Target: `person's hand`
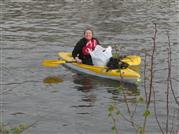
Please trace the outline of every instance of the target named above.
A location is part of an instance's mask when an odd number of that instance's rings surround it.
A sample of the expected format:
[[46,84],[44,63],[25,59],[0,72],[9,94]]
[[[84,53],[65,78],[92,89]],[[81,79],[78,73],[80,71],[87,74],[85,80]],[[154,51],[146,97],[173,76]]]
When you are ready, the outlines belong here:
[[92,52],[91,49],[87,48],[88,53],[91,53]]
[[[112,49],[112,48],[109,44],[109,46],[106,47]],[[120,51],[120,48],[119,49]]]
[[75,57],[75,59],[77,62],[78,63],[82,63],[82,60],[77,57]]

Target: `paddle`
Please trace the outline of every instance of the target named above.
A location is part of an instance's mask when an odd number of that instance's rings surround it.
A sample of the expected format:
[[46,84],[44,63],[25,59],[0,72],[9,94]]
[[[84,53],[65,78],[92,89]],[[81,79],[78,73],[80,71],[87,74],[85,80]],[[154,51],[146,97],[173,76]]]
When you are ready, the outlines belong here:
[[72,61],[58,60],[44,60],[42,63],[43,66],[48,67],[56,67],[62,64],[67,63],[74,63],[77,61]]
[[131,66],[135,66],[140,65],[141,61],[141,57],[139,56],[134,55],[131,55],[127,56],[121,59],[122,62],[126,63]]
[[[43,66],[48,67],[56,67],[62,64],[67,63],[76,63],[76,61],[72,61],[58,60],[44,60],[42,63]],[[130,55],[132,56],[127,56],[122,59],[121,60],[121,61],[130,65],[131,66],[135,66],[140,64],[141,62],[141,60],[140,56]]]

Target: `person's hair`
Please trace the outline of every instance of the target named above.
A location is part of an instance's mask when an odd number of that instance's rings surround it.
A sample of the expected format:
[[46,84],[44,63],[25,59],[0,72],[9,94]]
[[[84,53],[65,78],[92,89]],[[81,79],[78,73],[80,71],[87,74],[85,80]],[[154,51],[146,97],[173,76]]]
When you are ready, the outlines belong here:
[[94,34],[93,29],[88,27],[88,28],[85,29],[83,34],[85,35],[86,31],[88,31],[88,30],[92,32],[92,36]]

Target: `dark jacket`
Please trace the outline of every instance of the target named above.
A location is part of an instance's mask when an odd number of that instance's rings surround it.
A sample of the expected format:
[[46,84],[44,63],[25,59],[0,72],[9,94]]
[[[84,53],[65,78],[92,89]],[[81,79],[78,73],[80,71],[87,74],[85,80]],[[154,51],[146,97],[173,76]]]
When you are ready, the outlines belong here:
[[[83,65],[84,64],[93,65],[92,60],[90,54],[88,55],[84,55],[82,52],[83,47],[86,45],[88,41],[84,38],[83,38],[79,40],[73,50],[72,53],[73,58],[77,57],[82,60]],[[99,44],[99,42],[96,38],[92,38],[94,39],[98,42],[96,43]]]

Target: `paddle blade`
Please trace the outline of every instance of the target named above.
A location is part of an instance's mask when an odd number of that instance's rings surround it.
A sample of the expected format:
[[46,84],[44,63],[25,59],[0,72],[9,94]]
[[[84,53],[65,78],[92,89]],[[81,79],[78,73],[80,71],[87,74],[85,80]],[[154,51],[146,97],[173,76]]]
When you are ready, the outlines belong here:
[[141,57],[139,56],[132,55],[130,56],[124,57],[121,61],[129,64],[130,65],[139,65],[141,62]]
[[43,66],[48,67],[57,67],[62,64],[66,63],[66,61],[62,60],[44,60],[42,63]]

